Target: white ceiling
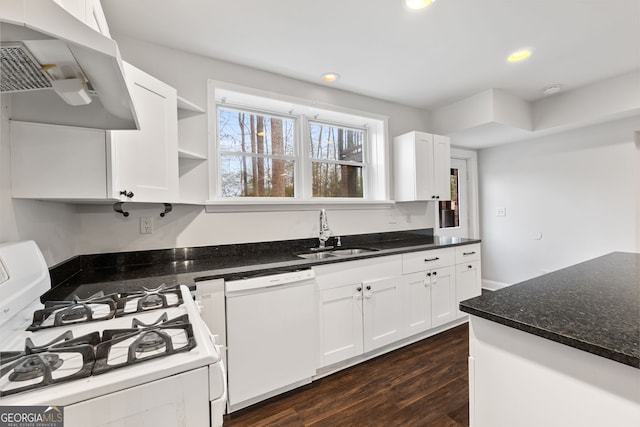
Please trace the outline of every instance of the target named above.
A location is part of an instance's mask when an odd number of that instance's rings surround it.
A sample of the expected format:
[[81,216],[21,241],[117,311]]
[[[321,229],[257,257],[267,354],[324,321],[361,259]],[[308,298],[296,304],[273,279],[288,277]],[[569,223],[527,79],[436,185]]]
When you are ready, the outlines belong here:
[[[438,0],[427,9],[412,11],[405,8],[402,0],[135,0],[101,0],[112,32],[206,56],[225,60],[320,84],[320,74],[329,71],[338,72],[342,78],[332,86],[340,89],[420,108],[434,109],[491,88],[501,89],[527,102],[543,98],[542,89],[550,84],[561,84],[565,91],[640,69],[640,0]],[[523,63],[510,64],[505,61],[510,52],[523,47],[533,47],[534,55]]]

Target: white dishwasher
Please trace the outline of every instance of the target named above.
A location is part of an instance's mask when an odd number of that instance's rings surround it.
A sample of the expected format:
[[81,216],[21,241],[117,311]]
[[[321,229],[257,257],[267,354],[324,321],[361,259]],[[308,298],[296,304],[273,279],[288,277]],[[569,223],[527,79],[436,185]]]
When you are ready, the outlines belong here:
[[315,372],[315,364],[317,328],[315,298],[317,290],[312,269],[225,282],[226,310],[228,381],[229,411],[234,411],[310,382]]

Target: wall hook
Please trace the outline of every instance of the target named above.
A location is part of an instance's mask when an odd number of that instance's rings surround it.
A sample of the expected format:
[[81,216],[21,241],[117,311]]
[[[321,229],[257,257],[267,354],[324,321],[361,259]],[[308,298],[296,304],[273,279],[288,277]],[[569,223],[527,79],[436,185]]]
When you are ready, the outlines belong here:
[[115,202],[113,206],[113,210],[118,213],[122,214],[124,217],[128,217],[129,216],[129,212],[123,210],[123,206],[124,202]]
[[160,213],[160,217],[165,217],[166,214],[172,211],[172,204],[168,203],[164,203],[164,211]]

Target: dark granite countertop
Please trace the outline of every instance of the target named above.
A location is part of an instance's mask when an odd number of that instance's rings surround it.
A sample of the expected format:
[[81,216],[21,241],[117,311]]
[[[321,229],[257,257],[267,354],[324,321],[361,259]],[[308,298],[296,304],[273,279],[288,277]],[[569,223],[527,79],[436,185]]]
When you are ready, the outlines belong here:
[[410,252],[477,243],[481,240],[433,236],[431,228],[398,232],[377,233],[342,237],[342,248],[365,247],[376,251],[350,256],[334,257],[323,260],[309,260],[298,257],[297,254],[310,252],[310,248],[317,246],[318,239],[305,239],[285,241],[143,251],[88,255],[79,256],[51,268],[52,289],[42,296],[42,300],[64,300],[76,295],[83,299],[100,291],[119,292],[144,287],[152,288],[164,283],[168,285],[183,284],[193,289],[196,281],[223,278],[227,280],[236,280],[259,274],[272,274],[310,268],[315,265],[335,263]]
[[640,254],[616,252],[554,272],[493,292],[486,293],[481,296],[461,302],[460,309],[465,312],[622,363],[640,369]]

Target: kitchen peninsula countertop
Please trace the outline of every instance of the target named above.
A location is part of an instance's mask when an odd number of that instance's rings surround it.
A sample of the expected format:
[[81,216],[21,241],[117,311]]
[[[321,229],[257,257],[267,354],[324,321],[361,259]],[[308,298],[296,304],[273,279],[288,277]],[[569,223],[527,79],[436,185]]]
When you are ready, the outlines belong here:
[[273,274],[310,268],[317,265],[357,260],[424,250],[429,250],[478,243],[478,239],[433,236],[430,229],[342,236],[342,248],[365,247],[376,251],[349,256],[333,257],[322,260],[309,260],[298,257],[299,253],[309,253],[318,243],[318,239],[310,239],[202,247],[167,249],[77,256],[50,269],[53,288],[40,299],[55,300],[68,299],[75,295],[81,298],[86,298],[100,291],[109,292],[129,291],[143,287],[154,288],[161,284],[171,285],[182,284],[194,288],[196,281],[215,279],[236,280],[258,274]]
[[616,252],[516,284],[460,303],[460,309],[472,315],[480,317],[594,354],[640,369],[640,254]]

